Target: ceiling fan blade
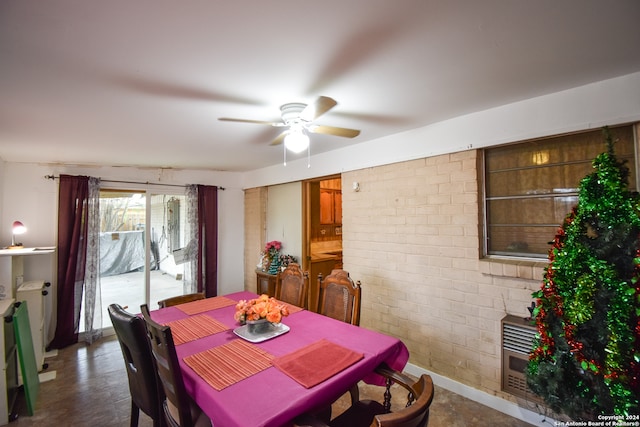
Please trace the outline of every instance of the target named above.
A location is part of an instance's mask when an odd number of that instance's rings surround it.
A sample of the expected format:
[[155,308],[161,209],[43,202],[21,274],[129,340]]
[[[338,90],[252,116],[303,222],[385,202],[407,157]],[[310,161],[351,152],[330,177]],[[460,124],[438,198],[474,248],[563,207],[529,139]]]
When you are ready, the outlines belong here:
[[280,145],[283,141],[288,132],[286,131],[284,131],[269,144],[272,145]]
[[360,130],[345,128],[335,127],[329,126],[313,125],[309,126],[308,130],[313,133],[333,135],[338,136],[350,138],[354,138],[360,134]]
[[281,122],[272,122],[256,120],[240,119],[222,117],[217,119],[220,121],[224,121],[235,122],[245,123],[258,124],[267,125],[275,127],[280,127],[285,126],[285,124]]
[[334,107],[337,103],[335,100],[329,97],[319,96],[315,101],[315,102],[306,106],[299,116],[300,119],[307,122],[311,122],[319,117]]

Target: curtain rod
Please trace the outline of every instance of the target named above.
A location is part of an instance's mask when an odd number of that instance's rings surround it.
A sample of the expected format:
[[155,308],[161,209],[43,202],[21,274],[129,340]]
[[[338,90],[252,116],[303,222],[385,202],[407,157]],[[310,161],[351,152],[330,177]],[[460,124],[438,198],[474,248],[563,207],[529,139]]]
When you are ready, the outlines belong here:
[[[134,184],[153,185],[163,186],[176,187],[186,188],[188,185],[168,184],[157,183],[147,182],[128,181],[116,180],[105,180],[101,179],[101,182],[112,183]],[[49,175],[45,175],[44,179],[54,180],[59,178],[59,176]],[[226,189],[223,187],[219,187],[217,188],[223,191]]]

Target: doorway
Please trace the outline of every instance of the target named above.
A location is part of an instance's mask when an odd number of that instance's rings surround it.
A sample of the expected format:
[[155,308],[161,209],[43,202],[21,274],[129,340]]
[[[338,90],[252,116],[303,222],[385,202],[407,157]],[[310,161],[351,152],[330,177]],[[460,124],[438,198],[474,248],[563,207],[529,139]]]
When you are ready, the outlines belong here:
[[303,263],[302,267],[305,271],[309,271],[309,277],[310,285],[308,303],[308,309],[314,311],[318,310],[318,278],[320,274],[325,278],[334,268],[342,268],[342,205],[341,174],[304,181],[303,186],[303,253],[302,257]]

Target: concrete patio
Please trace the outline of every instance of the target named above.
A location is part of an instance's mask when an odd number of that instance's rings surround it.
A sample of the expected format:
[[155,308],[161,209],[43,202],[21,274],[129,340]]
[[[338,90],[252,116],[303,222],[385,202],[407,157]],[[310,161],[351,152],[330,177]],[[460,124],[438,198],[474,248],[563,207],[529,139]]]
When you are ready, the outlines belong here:
[[[107,307],[114,302],[124,307],[128,307],[127,310],[133,313],[140,313],[140,307],[145,301],[144,277],[145,273],[141,271],[109,276],[101,278],[101,286],[103,321],[103,327],[111,327],[107,311]],[[150,298],[148,304],[151,310],[158,308],[157,301],[169,297],[179,295],[183,293],[183,280],[178,280],[172,275],[166,274],[159,270],[150,271]]]

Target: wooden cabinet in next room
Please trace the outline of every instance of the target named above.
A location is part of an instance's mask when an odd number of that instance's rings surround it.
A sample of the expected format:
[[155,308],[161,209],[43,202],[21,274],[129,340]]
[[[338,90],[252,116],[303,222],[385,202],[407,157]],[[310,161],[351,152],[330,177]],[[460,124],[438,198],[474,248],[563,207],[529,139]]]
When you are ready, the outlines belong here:
[[275,296],[276,275],[272,275],[260,270],[256,270],[257,280],[257,288],[256,293],[260,295],[262,294],[266,294],[270,296]]
[[326,225],[331,224],[341,224],[342,220],[342,195],[340,190],[326,189],[320,188],[320,224]]

